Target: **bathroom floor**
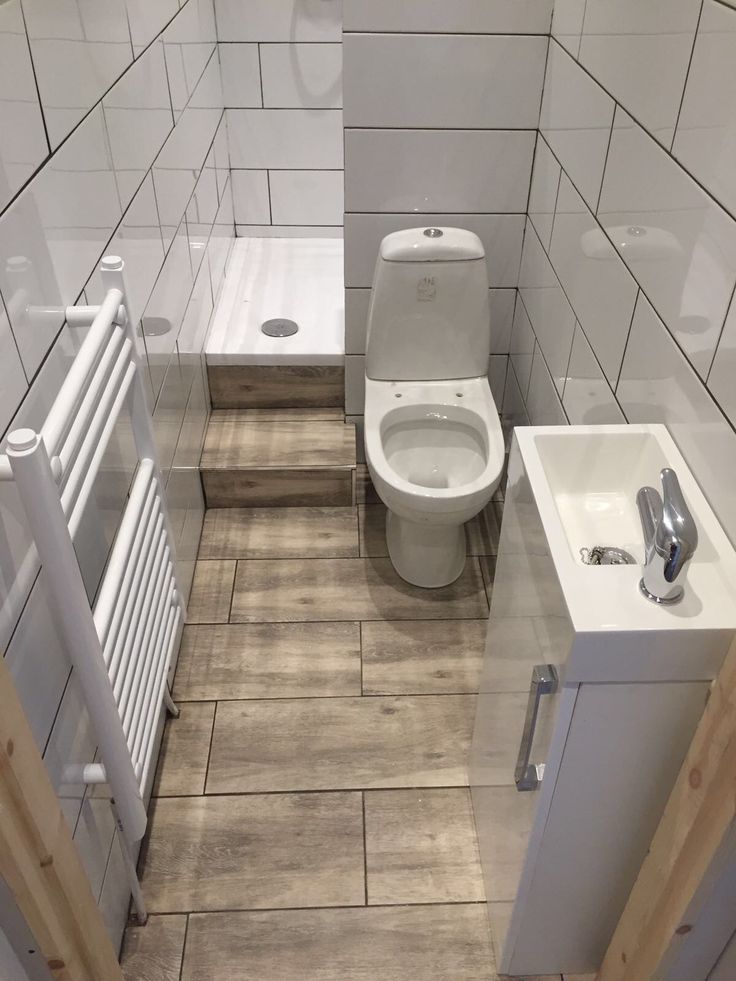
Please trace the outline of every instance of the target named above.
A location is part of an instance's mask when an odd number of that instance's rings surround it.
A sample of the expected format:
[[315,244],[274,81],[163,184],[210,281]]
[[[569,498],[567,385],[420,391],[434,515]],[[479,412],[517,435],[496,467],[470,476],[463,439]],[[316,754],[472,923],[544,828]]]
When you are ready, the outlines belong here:
[[470,554],[462,578],[445,590],[423,591],[399,581],[386,556],[383,506],[209,510],[174,689],[182,716],[168,725],[139,871],[151,914],[148,925],[127,930],[122,957],[126,978],[165,981],[349,981],[493,981],[495,976],[466,772],[502,504],[496,503],[468,527]]

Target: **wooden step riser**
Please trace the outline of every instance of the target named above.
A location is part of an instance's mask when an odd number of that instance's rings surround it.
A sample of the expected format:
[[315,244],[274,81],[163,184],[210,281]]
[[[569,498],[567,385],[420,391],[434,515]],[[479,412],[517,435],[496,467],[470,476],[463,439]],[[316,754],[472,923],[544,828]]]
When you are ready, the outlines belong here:
[[252,365],[208,365],[208,377],[213,409],[321,408],[330,407],[342,407],[344,403],[344,367],[340,365],[312,366],[306,365],[282,365],[274,366]]
[[354,505],[354,470],[345,468],[283,469],[202,469],[202,477],[207,508],[269,507],[350,506]]

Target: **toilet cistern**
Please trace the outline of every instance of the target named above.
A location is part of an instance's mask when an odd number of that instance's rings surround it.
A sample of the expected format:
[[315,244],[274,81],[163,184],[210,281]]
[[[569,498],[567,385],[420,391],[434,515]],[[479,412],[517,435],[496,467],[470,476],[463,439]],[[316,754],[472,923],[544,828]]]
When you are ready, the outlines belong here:
[[651,601],[660,604],[671,604],[680,601],[684,594],[684,587],[676,582],[686,564],[697,548],[698,536],[696,525],[686,503],[675,471],[669,468],[661,470],[662,498],[654,488],[647,486],[641,488],[637,495],[637,503],[641,519],[645,542],[645,557],[640,589],[644,596]]

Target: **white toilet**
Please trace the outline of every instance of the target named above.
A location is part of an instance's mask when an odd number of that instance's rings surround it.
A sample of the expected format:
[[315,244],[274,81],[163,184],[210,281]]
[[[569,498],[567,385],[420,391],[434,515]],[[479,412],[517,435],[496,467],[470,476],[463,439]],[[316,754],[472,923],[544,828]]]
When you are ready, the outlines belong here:
[[389,555],[397,572],[407,582],[424,587],[439,587],[451,583],[463,572],[466,556],[465,524],[485,507],[500,481],[504,460],[504,444],[498,413],[487,379],[490,344],[489,286],[483,244],[473,232],[453,228],[419,228],[392,233],[382,240],[374,277],[368,323],[366,358],[365,441],[368,466],[375,488],[388,509],[386,531]]

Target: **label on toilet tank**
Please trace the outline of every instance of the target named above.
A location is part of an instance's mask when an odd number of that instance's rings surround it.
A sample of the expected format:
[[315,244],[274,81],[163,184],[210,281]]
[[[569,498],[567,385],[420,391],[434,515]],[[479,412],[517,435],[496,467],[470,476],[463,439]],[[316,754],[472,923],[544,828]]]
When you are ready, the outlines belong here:
[[417,300],[421,302],[426,302],[435,300],[437,292],[435,277],[427,276],[421,278],[417,285]]

